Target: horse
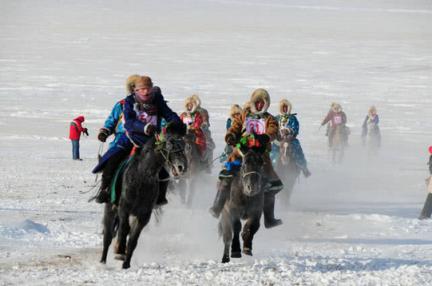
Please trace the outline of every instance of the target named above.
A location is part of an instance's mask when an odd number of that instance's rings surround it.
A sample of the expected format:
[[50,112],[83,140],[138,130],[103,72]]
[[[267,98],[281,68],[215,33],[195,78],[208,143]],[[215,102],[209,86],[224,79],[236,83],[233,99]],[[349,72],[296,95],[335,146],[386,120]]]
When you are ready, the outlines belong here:
[[348,134],[347,127],[341,124],[331,128],[329,134],[329,145],[331,153],[333,163],[341,163],[344,156],[345,146],[346,148],[348,138]]
[[366,143],[369,155],[375,155],[380,147],[381,141],[381,137],[380,130],[378,125],[374,123],[367,123],[367,138]]
[[283,183],[285,191],[282,196],[282,201],[285,206],[289,204],[293,189],[301,170],[297,165],[294,158],[292,150],[292,140],[291,136],[287,133],[281,130],[280,134],[281,134],[279,142],[279,155],[276,161],[276,171]]
[[195,192],[197,181],[200,178],[196,175],[204,169],[204,167],[201,161],[201,156],[199,152],[198,148],[195,142],[196,136],[189,130],[184,137],[185,147],[185,154],[187,159],[188,167],[188,171],[185,176],[182,177],[177,180],[177,186],[179,190],[181,201],[191,208],[192,203]]
[[118,221],[118,233],[117,242],[114,252],[118,254],[117,259],[123,260],[122,268],[125,269],[129,268],[132,255],[136,247],[138,239],[142,229],[146,226],[150,219],[159,193],[159,176],[162,169],[166,170],[170,172],[172,176],[176,177],[180,176],[187,171],[187,161],[184,152],[184,141],[180,136],[173,134],[167,134],[165,140],[157,142],[155,137],[152,137],[143,147],[138,149],[128,164],[123,174],[121,187],[122,191],[118,208],[114,208],[112,203],[106,203],[104,217],[103,221],[104,227],[103,250],[101,259],[101,263],[106,263],[107,253],[112,240],[116,233],[116,225]]
[[224,246],[224,250],[222,259],[222,263],[226,263],[230,261],[230,246],[231,248],[231,257],[236,258],[241,258],[241,251],[239,235],[242,228],[241,219],[247,220],[243,227],[242,235],[243,243],[243,253],[246,255],[252,255],[252,241],[255,234],[258,230],[260,226],[260,219],[262,214],[264,202],[264,194],[262,178],[263,170],[263,160],[261,154],[250,148],[242,159],[242,164],[239,172],[235,175],[231,184],[231,192],[230,199],[225,203],[219,223],[219,234],[223,236]]

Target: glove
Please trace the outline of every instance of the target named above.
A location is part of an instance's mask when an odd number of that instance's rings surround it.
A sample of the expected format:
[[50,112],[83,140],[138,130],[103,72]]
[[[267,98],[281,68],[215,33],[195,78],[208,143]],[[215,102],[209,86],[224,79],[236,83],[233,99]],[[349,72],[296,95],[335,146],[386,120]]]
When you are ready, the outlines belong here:
[[109,130],[105,128],[101,128],[99,131],[99,133],[97,137],[99,141],[104,142],[106,142],[107,138],[110,134],[109,135]]
[[149,123],[147,123],[144,128],[144,134],[148,136],[151,136],[155,134],[156,132],[156,127],[153,125]]
[[255,139],[259,141],[259,143],[263,146],[267,145],[270,141],[270,137],[266,134],[259,135],[255,134],[254,137]]
[[169,134],[176,134],[180,136],[184,136],[186,134],[187,128],[185,124],[183,122],[179,121],[172,121],[167,124],[166,131]]
[[226,134],[225,139],[226,143],[231,146],[235,146],[237,142],[235,141],[237,141],[235,135],[231,133],[227,133],[229,134]]
[[88,136],[89,136],[88,129],[87,128],[83,128],[83,133]]

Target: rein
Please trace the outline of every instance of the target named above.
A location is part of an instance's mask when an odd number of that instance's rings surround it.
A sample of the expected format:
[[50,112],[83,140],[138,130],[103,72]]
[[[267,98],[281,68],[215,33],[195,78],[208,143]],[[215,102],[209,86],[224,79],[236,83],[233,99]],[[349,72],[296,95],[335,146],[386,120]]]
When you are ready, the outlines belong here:
[[242,178],[244,178],[249,175],[255,174],[259,176],[260,177],[262,176],[260,172],[254,171],[249,171],[251,172],[247,172],[242,175]]
[[158,146],[157,151],[159,151],[162,156],[167,163],[169,167],[175,167],[174,165],[169,158],[170,153],[179,153],[185,151],[181,148],[180,148],[170,151],[166,150],[165,145],[163,141],[157,141]]

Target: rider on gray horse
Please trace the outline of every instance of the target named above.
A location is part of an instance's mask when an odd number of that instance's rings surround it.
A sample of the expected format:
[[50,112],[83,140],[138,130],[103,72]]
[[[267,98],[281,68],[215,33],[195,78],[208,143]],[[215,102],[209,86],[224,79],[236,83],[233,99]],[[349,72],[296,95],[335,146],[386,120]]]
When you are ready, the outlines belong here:
[[[270,104],[270,97],[268,93],[265,89],[256,89],[251,96],[249,108],[244,109],[241,119],[234,119],[231,126],[227,132],[225,138],[226,143],[232,146],[236,146],[242,139],[250,139],[256,142],[263,150],[262,157],[265,165],[263,165],[265,176],[268,180],[265,191],[264,204],[264,223],[266,228],[274,227],[283,223],[280,219],[275,219],[274,215],[275,195],[283,188],[283,184],[274,170],[270,159],[269,152],[271,149],[271,141],[277,138],[278,126],[277,122],[271,114],[267,112]],[[230,197],[231,182],[234,175],[239,169],[241,162],[241,155],[236,149],[230,156],[219,176],[218,190],[213,207],[209,210],[214,217],[219,217],[226,200]]]

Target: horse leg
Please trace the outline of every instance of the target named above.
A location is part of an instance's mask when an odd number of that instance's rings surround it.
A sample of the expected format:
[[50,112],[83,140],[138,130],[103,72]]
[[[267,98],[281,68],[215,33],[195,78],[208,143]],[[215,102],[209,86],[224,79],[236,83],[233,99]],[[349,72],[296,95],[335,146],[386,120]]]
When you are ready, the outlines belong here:
[[105,205],[103,223],[104,228],[103,233],[103,247],[102,256],[100,262],[105,264],[109,247],[115,234],[115,229],[114,225],[116,213],[112,208],[112,204],[110,203],[105,203]]
[[185,179],[180,179],[178,183],[178,186],[180,198],[182,203],[185,204],[186,202],[186,183]]
[[233,235],[231,250],[231,257],[234,258],[240,258],[241,256],[240,237],[241,226],[241,222],[240,219],[234,217],[232,222],[234,237]]
[[127,269],[130,268],[130,263],[132,255],[136,247],[138,240],[139,237],[142,230],[148,223],[151,217],[152,211],[149,211],[139,218],[135,217],[130,231],[129,238],[127,245],[127,249],[126,258],[122,266],[123,269]]
[[117,240],[114,252],[119,255],[115,258],[119,260],[124,260],[124,257],[126,253],[126,243],[127,237],[130,231],[129,220],[129,213],[125,211],[124,207],[120,206],[118,213],[119,217],[119,226]]
[[244,254],[252,256],[252,244],[253,238],[255,234],[258,230],[260,226],[260,219],[261,215],[259,214],[253,214],[252,216],[248,218],[243,228],[242,234],[243,244],[243,252]]
[[224,209],[222,212],[221,218],[219,224],[220,233],[223,235],[224,246],[224,250],[222,259],[222,263],[226,263],[230,261],[230,257],[229,255],[230,249],[230,245],[233,239],[232,222],[230,213]]
[[195,179],[192,175],[191,178],[189,180],[189,193],[187,199],[187,205],[190,209],[192,207],[192,203],[195,192],[196,178]]

